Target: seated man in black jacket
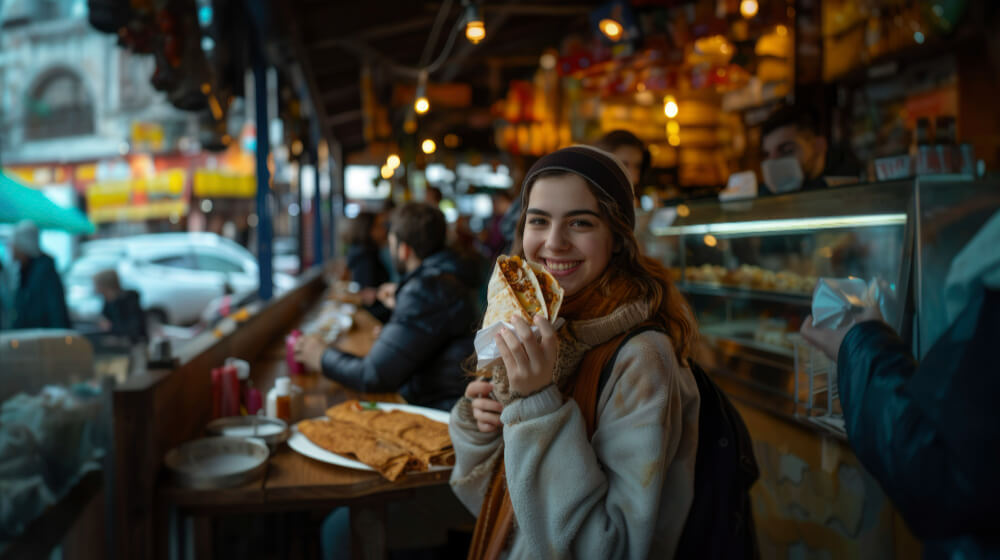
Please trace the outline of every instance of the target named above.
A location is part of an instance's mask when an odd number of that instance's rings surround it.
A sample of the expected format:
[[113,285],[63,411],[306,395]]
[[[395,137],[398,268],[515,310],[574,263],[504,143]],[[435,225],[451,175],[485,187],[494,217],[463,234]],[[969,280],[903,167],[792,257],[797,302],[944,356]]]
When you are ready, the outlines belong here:
[[411,203],[399,208],[393,217],[389,234],[389,249],[401,277],[395,296],[395,308],[389,322],[384,325],[370,352],[364,357],[355,356],[327,347],[319,337],[302,337],[296,348],[297,359],[314,371],[319,370],[328,378],[360,392],[399,392],[411,404],[449,410],[463,393],[467,380],[459,364],[473,352],[474,332],[479,321],[474,292],[454,275],[454,266],[445,250],[446,226],[443,214],[435,207],[422,203]]

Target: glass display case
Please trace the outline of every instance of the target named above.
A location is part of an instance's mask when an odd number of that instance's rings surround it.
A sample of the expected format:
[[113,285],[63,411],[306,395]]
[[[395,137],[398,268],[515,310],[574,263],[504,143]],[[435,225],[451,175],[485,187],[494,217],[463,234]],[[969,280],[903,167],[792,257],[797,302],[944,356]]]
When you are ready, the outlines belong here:
[[[816,403],[813,397],[835,383],[814,379],[797,379],[795,366],[820,362],[797,333],[803,321],[810,313],[812,294],[818,279],[854,277],[877,282],[886,297],[885,320],[913,344],[914,353],[920,357],[944,328],[941,293],[951,259],[1000,205],[1000,190],[993,184],[941,177],[798,193],[739,201],[701,201],[657,210],[641,222],[640,239],[646,252],[668,265],[680,290],[686,295],[698,318],[701,337],[696,358],[734,396],[792,416],[803,414],[802,403]],[[838,412],[833,393],[827,393],[825,406],[815,406],[824,416]],[[827,363],[809,371],[836,372]]]

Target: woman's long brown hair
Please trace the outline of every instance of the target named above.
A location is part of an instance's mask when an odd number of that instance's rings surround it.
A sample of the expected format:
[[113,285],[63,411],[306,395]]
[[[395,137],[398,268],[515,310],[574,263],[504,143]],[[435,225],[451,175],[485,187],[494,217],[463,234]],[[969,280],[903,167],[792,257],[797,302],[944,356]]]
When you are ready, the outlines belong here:
[[[665,330],[671,341],[680,362],[684,364],[690,356],[697,333],[697,325],[690,306],[671,279],[665,266],[655,259],[643,255],[632,228],[613,199],[584,178],[585,183],[598,202],[602,217],[610,227],[614,240],[614,252],[607,266],[612,272],[601,277],[602,289],[613,279],[623,277],[633,283],[640,299],[649,302],[653,313],[651,319]],[[531,188],[539,178],[562,176],[574,173],[559,170],[541,172],[531,184],[526,186],[512,252],[524,257],[522,242]]]

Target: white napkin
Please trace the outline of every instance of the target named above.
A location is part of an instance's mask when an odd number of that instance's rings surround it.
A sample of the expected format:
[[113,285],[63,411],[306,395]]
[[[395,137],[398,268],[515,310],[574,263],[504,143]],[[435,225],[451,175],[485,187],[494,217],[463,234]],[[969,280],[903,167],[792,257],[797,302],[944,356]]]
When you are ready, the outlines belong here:
[[[474,340],[474,345],[477,356],[477,369],[481,370],[489,367],[491,364],[502,357],[496,345],[494,337],[501,327],[505,327],[516,335],[516,331],[511,323],[504,321],[499,321],[477,331]],[[566,322],[561,318],[557,318],[553,326],[553,330],[558,330]],[[533,334],[538,334],[538,327],[531,325],[531,330]]]
[[812,307],[813,323],[816,327],[832,329],[836,329],[852,322],[855,314],[862,308],[866,307],[879,306],[884,316],[885,312],[883,305],[884,300],[878,281],[874,279],[868,283],[858,278],[820,278],[813,294]]

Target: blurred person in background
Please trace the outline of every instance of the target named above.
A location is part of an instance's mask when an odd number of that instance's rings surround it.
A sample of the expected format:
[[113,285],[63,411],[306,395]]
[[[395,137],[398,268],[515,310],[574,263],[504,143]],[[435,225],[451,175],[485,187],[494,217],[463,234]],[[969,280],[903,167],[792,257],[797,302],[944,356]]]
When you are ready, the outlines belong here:
[[512,204],[512,196],[510,192],[506,190],[500,190],[492,194],[492,215],[486,223],[481,235],[481,242],[484,249],[484,255],[492,262],[500,255],[506,243],[502,227],[503,217]]
[[859,164],[850,152],[835,149],[821,133],[817,116],[810,110],[801,106],[782,106],[769,116],[761,126],[761,150],[764,159],[761,168],[764,183],[769,190],[761,193],[776,194],[805,190],[823,189],[828,186],[846,184],[845,179],[849,182],[857,182],[861,169]]
[[111,335],[128,339],[133,343],[148,340],[145,313],[141,307],[139,293],[133,290],[123,290],[117,273],[114,269],[106,269],[94,276],[94,290],[105,300],[98,326],[104,332]]
[[352,281],[360,284],[362,303],[365,308],[382,322],[387,321],[391,312],[377,298],[377,289],[391,280],[389,272],[383,264],[379,252],[387,240],[385,213],[362,212],[350,222],[346,234],[347,249],[346,262]]
[[877,308],[866,308],[853,322],[837,329],[815,327],[811,316],[802,324],[801,335],[836,363],[840,397],[848,438],[859,460],[879,482],[915,535],[924,541],[924,558],[960,559],[1000,558],[1000,516],[996,505],[1000,490],[1000,411],[994,401],[1000,389],[995,350],[1000,346],[1000,237],[1000,213],[996,213],[952,262],[945,285],[944,300],[948,326],[918,364],[908,345],[883,319]]
[[634,134],[626,130],[619,129],[608,132],[596,142],[595,146],[616,156],[622,163],[628,172],[629,178],[635,191],[635,205],[639,206],[641,201],[640,182],[642,178],[648,171],[651,165],[651,155],[644,142]]
[[15,227],[11,244],[14,259],[19,263],[20,275],[14,303],[14,314],[12,328],[17,329],[65,329],[72,328],[65,299],[64,287],[52,258],[40,250],[39,231],[36,225],[30,221],[22,221]]

